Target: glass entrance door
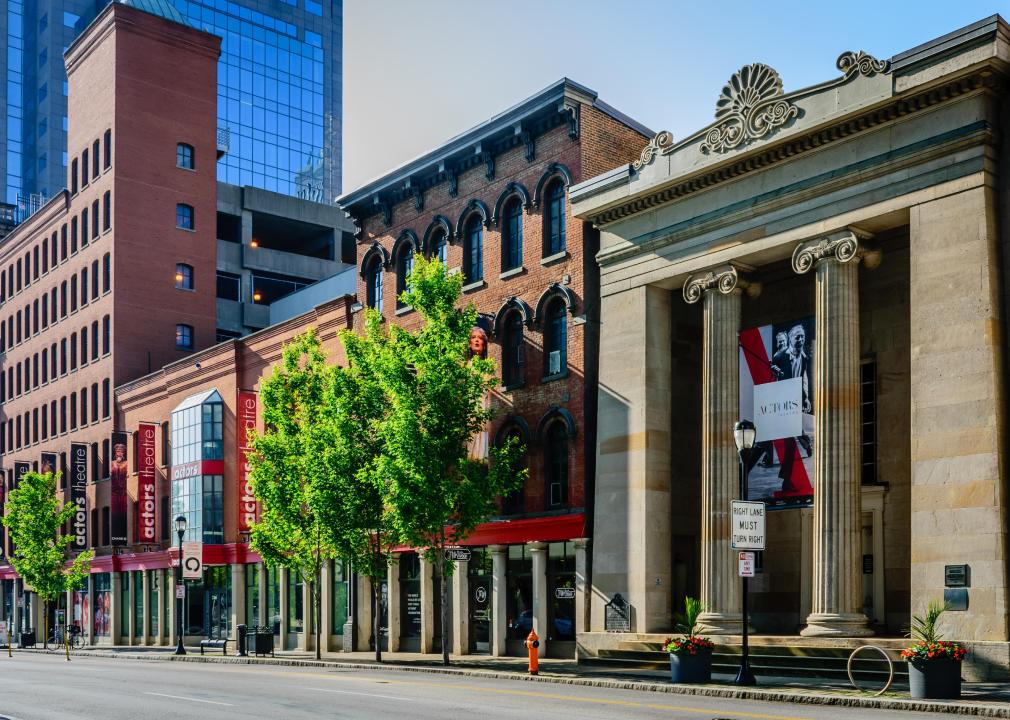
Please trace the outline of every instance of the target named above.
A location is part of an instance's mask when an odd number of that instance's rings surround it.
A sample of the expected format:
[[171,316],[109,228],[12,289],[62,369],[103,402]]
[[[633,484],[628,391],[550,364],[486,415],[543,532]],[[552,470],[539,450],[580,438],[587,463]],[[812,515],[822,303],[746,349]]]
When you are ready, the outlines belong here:
[[421,625],[420,562],[417,553],[402,553],[399,560],[400,604],[400,650],[406,652],[420,652]]

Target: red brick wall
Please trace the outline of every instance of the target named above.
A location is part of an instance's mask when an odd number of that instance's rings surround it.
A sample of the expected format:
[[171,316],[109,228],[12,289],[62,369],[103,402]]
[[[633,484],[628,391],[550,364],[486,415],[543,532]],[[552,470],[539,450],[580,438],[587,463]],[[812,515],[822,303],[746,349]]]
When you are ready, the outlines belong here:
[[[373,242],[378,242],[392,254],[394,242],[404,230],[411,229],[421,240],[435,215],[445,215],[455,227],[470,199],[481,199],[492,213],[499,196],[510,182],[522,183],[532,196],[541,177],[553,162],[566,165],[575,183],[627,161],[632,145],[635,158],[647,139],[596,109],[582,105],[580,138],[572,140],[565,124],[536,139],[534,162],[527,162],[522,146],[495,157],[495,180],[487,181],[483,164],[459,176],[457,197],[450,197],[447,181],[425,192],[423,211],[418,212],[411,200],[393,206],[391,224],[386,226],[380,214],[365,218],[360,236],[359,263]],[[492,439],[509,414],[521,416],[530,427],[532,436],[528,451],[530,474],[525,490],[525,513],[546,511],[543,446],[535,439],[537,424],[554,405],[571,412],[578,431],[570,445],[568,503],[573,509],[586,506],[586,475],[592,473],[595,443],[596,331],[587,325],[574,325],[569,315],[567,353],[569,377],[543,383],[544,339],[541,328],[526,329],[525,386],[509,392],[500,387],[492,397],[497,416],[488,430]],[[568,286],[576,296],[574,317],[590,312],[597,303],[598,271],[594,259],[597,233],[572,217],[566,202],[566,259],[545,266],[540,263],[543,255],[543,206],[523,215],[523,273],[500,280],[502,228],[494,224],[484,230],[484,276],[487,286],[463,294],[462,303],[472,302],[480,313],[495,314],[511,296],[523,299],[534,311],[541,294],[553,283],[562,283],[568,275]],[[421,321],[415,312],[397,313],[395,259],[384,275],[382,312],[387,320],[413,330]],[[448,267],[461,269],[463,252],[460,239],[455,238],[448,250]],[[493,338],[489,354],[501,366],[500,338]],[[367,298],[365,283],[359,276],[359,299]],[[363,315],[356,316],[356,326],[360,330]]]

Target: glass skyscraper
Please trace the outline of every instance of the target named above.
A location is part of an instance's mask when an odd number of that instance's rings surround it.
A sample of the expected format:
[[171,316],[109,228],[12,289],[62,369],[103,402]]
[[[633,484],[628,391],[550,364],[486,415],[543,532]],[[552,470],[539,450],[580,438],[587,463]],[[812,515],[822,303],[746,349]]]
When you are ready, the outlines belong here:
[[[218,163],[218,179],[234,184],[248,185],[323,202],[332,202],[341,192],[342,81],[342,0],[121,0],[218,35],[223,39],[218,78],[219,131],[229,150]],[[110,0],[4,0],[0,28],[6,51],[0,59],[0,101],[5,117],[0,129],[2,200],[11,205],[33,195],[50,197],[66,185],[67,86],[62,54],[77,35]]]

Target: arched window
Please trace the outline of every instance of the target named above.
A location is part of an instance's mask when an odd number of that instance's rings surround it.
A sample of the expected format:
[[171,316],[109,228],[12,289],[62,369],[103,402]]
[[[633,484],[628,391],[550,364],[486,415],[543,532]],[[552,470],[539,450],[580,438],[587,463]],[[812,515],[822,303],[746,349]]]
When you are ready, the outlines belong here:
[[193,327],[187,324],[176,324],[175,344],[177,349],[184,350],[191,350],[194,348]]
[[468,283],[476,282],[483,279],[483,228],[482,219],[479,214],[473,213],[466,221],[464,236],[464,274]]
[[502,383],[508,389],[524,385],[524,342],[523,321],[519,310],[511,310],[505,319],[502,340]]
[[432,237],[430,245],[430,255],[432,259],[436,258],[443,264],[447,264],[447,249],[448,245],[445,232],[441,230],[436,230]]
[[190,170],[195,169],[195,164],[194,149],[191,145],[183,143],[177,143],[177,167]]
[[193,275],[193,266],[183,263],[176,263],[175,289],[194,290]]
[[413,270],[414,247],[408,242],[404,242],[398,252],[396,260],[397,307],[403,307],[404,305],[399,297],[410,289],[408,279]]
[[[501,512],[503,516],[519,515],[524,512],[525,487],[521,486],[508,495],[502,497],[501,504]],[[528,443],[528,433],[524,433],[519,424],[512,420],[507,423],[498,434],[498,441],[503,444],[513,438],[524,445]],[[524,468],[527,464],[525,454],[521,462]]]
[[565,208],[565,187],[561,178],[555,178],[546,188],[544,200],[544,257],[548,257],[565,251],[566,245]]
[[569,442],[568,433],[563,422],[555,420],[548,428],[544,438],[544,474],[546,486],[546,496],[548,509],[558,508],[566,505],[568,501],[568,484]]
[[549,377],[560,375],[567,371],[567,324],[565,303],[561,298],[557,298],[548,305],[544,323],[544,355],[545,359],[544,376]]
[[176,225],[179,229],[193,230],[195,226],[194,221],[194,211],[192,206],[179,203],[181,204],[177,204]]
[[383,290],[383,269],[381,257],[377,256],[370,261],[365,274],[366,288],[366,297],[368,307],[377,309],[381,311]]
[[502,218],[502,272],[512,270],[522,266],[522,205],[518,197],[513,196],[506,204]]

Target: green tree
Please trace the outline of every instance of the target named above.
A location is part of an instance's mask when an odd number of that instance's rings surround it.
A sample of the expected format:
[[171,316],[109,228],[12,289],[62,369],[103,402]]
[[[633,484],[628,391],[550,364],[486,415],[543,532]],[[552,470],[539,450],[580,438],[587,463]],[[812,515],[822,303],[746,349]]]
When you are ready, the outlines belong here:
[[[72,504],[61,504],[57,496],[56,474],[28,472],[23,476],[18,485],[8,496],[3,523],[9,530],[14,549],[10,562],[22,579],[44,602],[44,637],[48,640],[48,604],[58,599],[61,594],[76,589],[89,572],[93,551],[80,552],[71,562],[66,563],[67,549],[74,537],[63,532],[66,525],[74,516],[77,507]],[[67,661],[71,657],[67,647]]]
[[268,565],[285,567],[310,585],[314,623],[316,658],[321,657],[320,634],[320,579],[322,566],[336,555],[318,512],[319,470],[314,450],[320,446],[318,436],[325,423],[325,402],[332,379],[331,369],[325,364],[325,356],[314,330],[310,330],[284,347],[281,362],[260,386],[266,432],[253,435],[248,456],[252,489],[261,506],[260,520],[251,527],[251,544]]
[[386,416],[380,427],[385,447],[375,471],[387,482],[386,504],[404,541],[423,550],[427,560],[435,564],[441,575],[441,616],[443,664],[448,664],[448,579],[455,565],[446,558],[446,547],[463,541],[480,524],[496,513],[498,497],[512,492],[524,482],[526,471],[518,466],[522,448],[514,439],[499,447],[490,447],[487,457],[471,457],[470,444],[492,418],[485,399],[497,384],[494,361],[469,352],[471,333],[478,317],[475,307],[457,308],[463,280],[460,274],[450,275],[439,260],[428,261],[418,254],[409,279],[409,290],[402,295],[402,301],[416,309],[424,323],[415,333],[393,326],[378,364],[387,402]]
[[322,404],[322,416],[312,453],[319,460],[316,466],[318,473],[315,511],[322,520],[328,539],[338,555],[351,563],[356,572],[370,579],[375,659],[381,662],[379,587],[388,570],[391,550],[398,542],[386,506],[387,483],[378,468],[383,449],[380,428],[386,414],[386,402],[377,367],[386,346],[386,339],[381,329],[381,317],[373,310],[366,314],[365,332],[362,337],[350,331],[341,332],[340,338],[345,350],[347,366],[334,368]]

